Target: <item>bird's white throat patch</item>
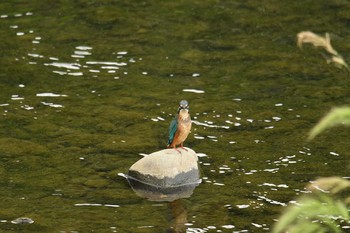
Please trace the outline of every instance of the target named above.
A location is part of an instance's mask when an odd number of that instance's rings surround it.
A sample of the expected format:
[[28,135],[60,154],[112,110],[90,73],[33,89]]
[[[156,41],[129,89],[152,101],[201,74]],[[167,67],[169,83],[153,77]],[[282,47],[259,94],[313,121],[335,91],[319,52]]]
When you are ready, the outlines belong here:
[[189,120],[190,116],[188,110],[184,109],[181,109],[179,113],[179,116],[181,120],[185,121]]

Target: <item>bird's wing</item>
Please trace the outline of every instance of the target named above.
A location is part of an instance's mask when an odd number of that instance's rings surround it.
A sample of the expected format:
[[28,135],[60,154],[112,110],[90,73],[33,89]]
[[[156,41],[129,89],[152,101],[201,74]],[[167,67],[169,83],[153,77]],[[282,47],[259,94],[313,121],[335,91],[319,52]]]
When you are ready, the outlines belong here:
[[174,138],[177,128],[177,123],[178,125],[177,118],[177,114],[174,119],[172,121],[169,127],[169,137],[168,144],[169,146],[172,142]]

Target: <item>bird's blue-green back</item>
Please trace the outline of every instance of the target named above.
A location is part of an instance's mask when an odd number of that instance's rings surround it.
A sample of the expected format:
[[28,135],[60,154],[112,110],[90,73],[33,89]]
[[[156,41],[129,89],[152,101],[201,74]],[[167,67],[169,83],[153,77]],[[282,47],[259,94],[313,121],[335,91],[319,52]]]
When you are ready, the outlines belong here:
[[169,146],[172,142],[174,138],[177,128],[178,122],[177,120],[178,116],[176,115],[174,119],[172,121],[169,127],[169,137],[168,144]]

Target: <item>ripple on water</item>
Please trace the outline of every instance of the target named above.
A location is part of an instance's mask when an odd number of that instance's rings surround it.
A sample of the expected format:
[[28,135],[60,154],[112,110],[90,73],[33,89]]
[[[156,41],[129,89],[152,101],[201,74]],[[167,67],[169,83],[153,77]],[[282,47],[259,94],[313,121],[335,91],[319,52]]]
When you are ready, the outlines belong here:
[[273,173],[277,173],[279,170],[279,168],[277,168],[267,169],[269,168],[265,169],[262,171]]
[[192,123],[197,124],[195,125],[203,126],[211,128],[219,128],[228,129],[231,127],[227,126],[216,125],[212,122],[207,123],[198,121],[196,120],[192,120]]
[[197,139],[202,140],[206,138],[202,136],[197,135],[199,134],[194,134],[194,138]]
[[63,108],[64,106],[60,104],[57,104],[49,102],[41,102],[43,105],[48,106],[54,108]]
[[240,205],[236,205],[237,208],[242,209],[248,208],[251,206],[247,204],[242,204]]
[[204,153],[196,153],[197,156],[201,158],[204,157],[208,157],[208,155]]
[[32,110],[35,108],[33,107],[28,105],[24,105],[20,107],[26,110]]
[[103,61],[87,61],[86,64],[93,65],[107,65],[122,66],[127,66],[127,63],[123,62],[119,62]]
[[289,186],[285,184],[281,184],[277,185],[272,183],[264,183],[257,186],[266,186],[270,187],[283,188],[289,188]]
[[337,156],[341,155],[335,152],[331,152],[333,151],[329,152],[330,155],[333,155],[339,157]]
[[274,205],[287,206],[287,204],[282,202],[276,201],[265,196],[266,194],[262,195],[257,195],[257,200],[259,200],[257,201],[262,200],[270,204]]
[[24,97],[19,96],[21,95],[14,94],[11,96],[11,100],[24,100]]
[[33,41],[32,39],[32,43],[35,44],[40,44],[40,42],[42,38],[38,36],[39,37],[35,37]]
[[125,55],[129,53],[126,51],[120,51],[116,53],[118,54],[116,55]]
[[36,96],[39,97],[67,97],[67,95],[63,94],[48,93],[37,93]]
[[[32,58],[28,62],[28,64],[35,65],[40,65],[51,66],[60,69],[58,70],[52,70],[53,73],[63,76],[67,75],[72,76],[82,76],[88,73],[100,73],[101,70],[106,70],[106,74],[114,75],[120,68],[128,65],[128,63],[123,61],[84,61],[81,59],[86,59],[89,55],[91,58],[92,54],[93,47],[84,45],[80,45],[75,47],[71,56],[77,60],[73,62],[69,61],[59,61],[60,59],[56,57],[51,56],[47,59],[54,62],[47,62],[40,63],[32,59],[45,59],[45,56],[34,52],[27,53],[27,57]],[[16,32],[16,36],[23,36],[27,33],[34,33],[34,30],[27,31],[19,25],[13,25],[9,27],[15,30],[19,30],[20,27],[22,29]],[[34,37],[30,42],[34,45],[33,50],[36,50],[40,44],[42,37],[38,35]],[[113,52],[112,54],[117,55],[117,60],[122,59],[129,53],[126,51],[121,51],[117,52]],[[32,12],[28,12],[24,14],[20,13],[13,15],[16,17],[29,16],[33,14]],[[142,58],[135,59],[133,58],[129,58],[128,62],[133,63],[138,60],[141,62]],[[10,16],[4,14],[0,16],[1,19],[6,19]],[[119,77],[112,77],[115,79],[119,79]],[[126,75],[127,71],[122,74]],[[25,56],[21,58],[25,60]]]
[[71,69],[75,70],[79,70],[81,66],[81,65],[77,63],[73,63],[59,62],[54,62],[50,63],[44,63],[44,65],[49,66],[53,66],[59,68],[64,68],[69,70]]
[[82,76],[85,74],[82,72],[68,72],[67,74],[71,76]]
[[88,56],[93,54],[89,51],[92,50],[92,47],[86,46],[78,46],[74,48],[76,49],[75,50],[71,56],[71,57],[78,58],[86,58],[84,57]]
[[224,186],[226,184],[222,183],[214,182],[213,185],[220,186]]
[[31,53],[27,53],[28,56],[35,58],[44,58],[44,56],[39,54]]
[[93,48],[89,46],[76,46],[77,51],[78,50],[82,50],[84,51],[88,50],[92,50]]
[[76,203],[78,204],[74,204],[74,206],[81,207],[86,207],[84,206],[91,207],[104,207],[119,208],[120,206],[121,205],[111,204],[107,204],[91,203]]
[[205,91],[204,90],[194,89],[184,89],[181,91],[185,92],[189,92],[199,94],[205,93]]
[[186,233],[205,233],[206,231],[206,230],[199,228],[187,228],[186,231]]
[[141,229],[148,228],[154,228],[154,226],[150,225],[146,225],[142,226],[138,226],[137,228]]

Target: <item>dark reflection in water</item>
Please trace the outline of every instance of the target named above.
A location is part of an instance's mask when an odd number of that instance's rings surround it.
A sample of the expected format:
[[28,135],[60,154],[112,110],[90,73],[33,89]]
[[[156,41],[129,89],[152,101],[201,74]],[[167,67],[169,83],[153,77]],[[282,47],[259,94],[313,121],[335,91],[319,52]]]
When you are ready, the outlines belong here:
[[127,175],[123,175],[125,176],[134,192],[139,196],[143,198],[145,198],[151,201],[164,201],[171,202],[184,198],[189,198],[192,194],[195,188],[200,184],[201,180],[195,183],[185,184],[180,186],[172,187],[161,187],[148,184],[147,184]]
[[165,232],[173,233],[182,232],[186,232],[186,223],[188,222],[187,217],[187,213],[186,209],[182,200],[184,198],[188,198],[192,195],[195,188],[199,183],[183,185],[178,187],[170,188],[164,188],[156,187],[146,184],[135,179],[129,176],[125,175],[130,185],[137,195],[143,198],[146,198],[151,201],[162,202],[169,202],[167,204],[170,214],[169,218],[169,222],[170,228]]
[[186,228],[185,223],[187,223],[187,213],[186,209],[181,200],[182,199],[179,199],[169,203],[168,205],[171,212],[170,224],[171,228],[166,231],[169,233],[185,232]]

